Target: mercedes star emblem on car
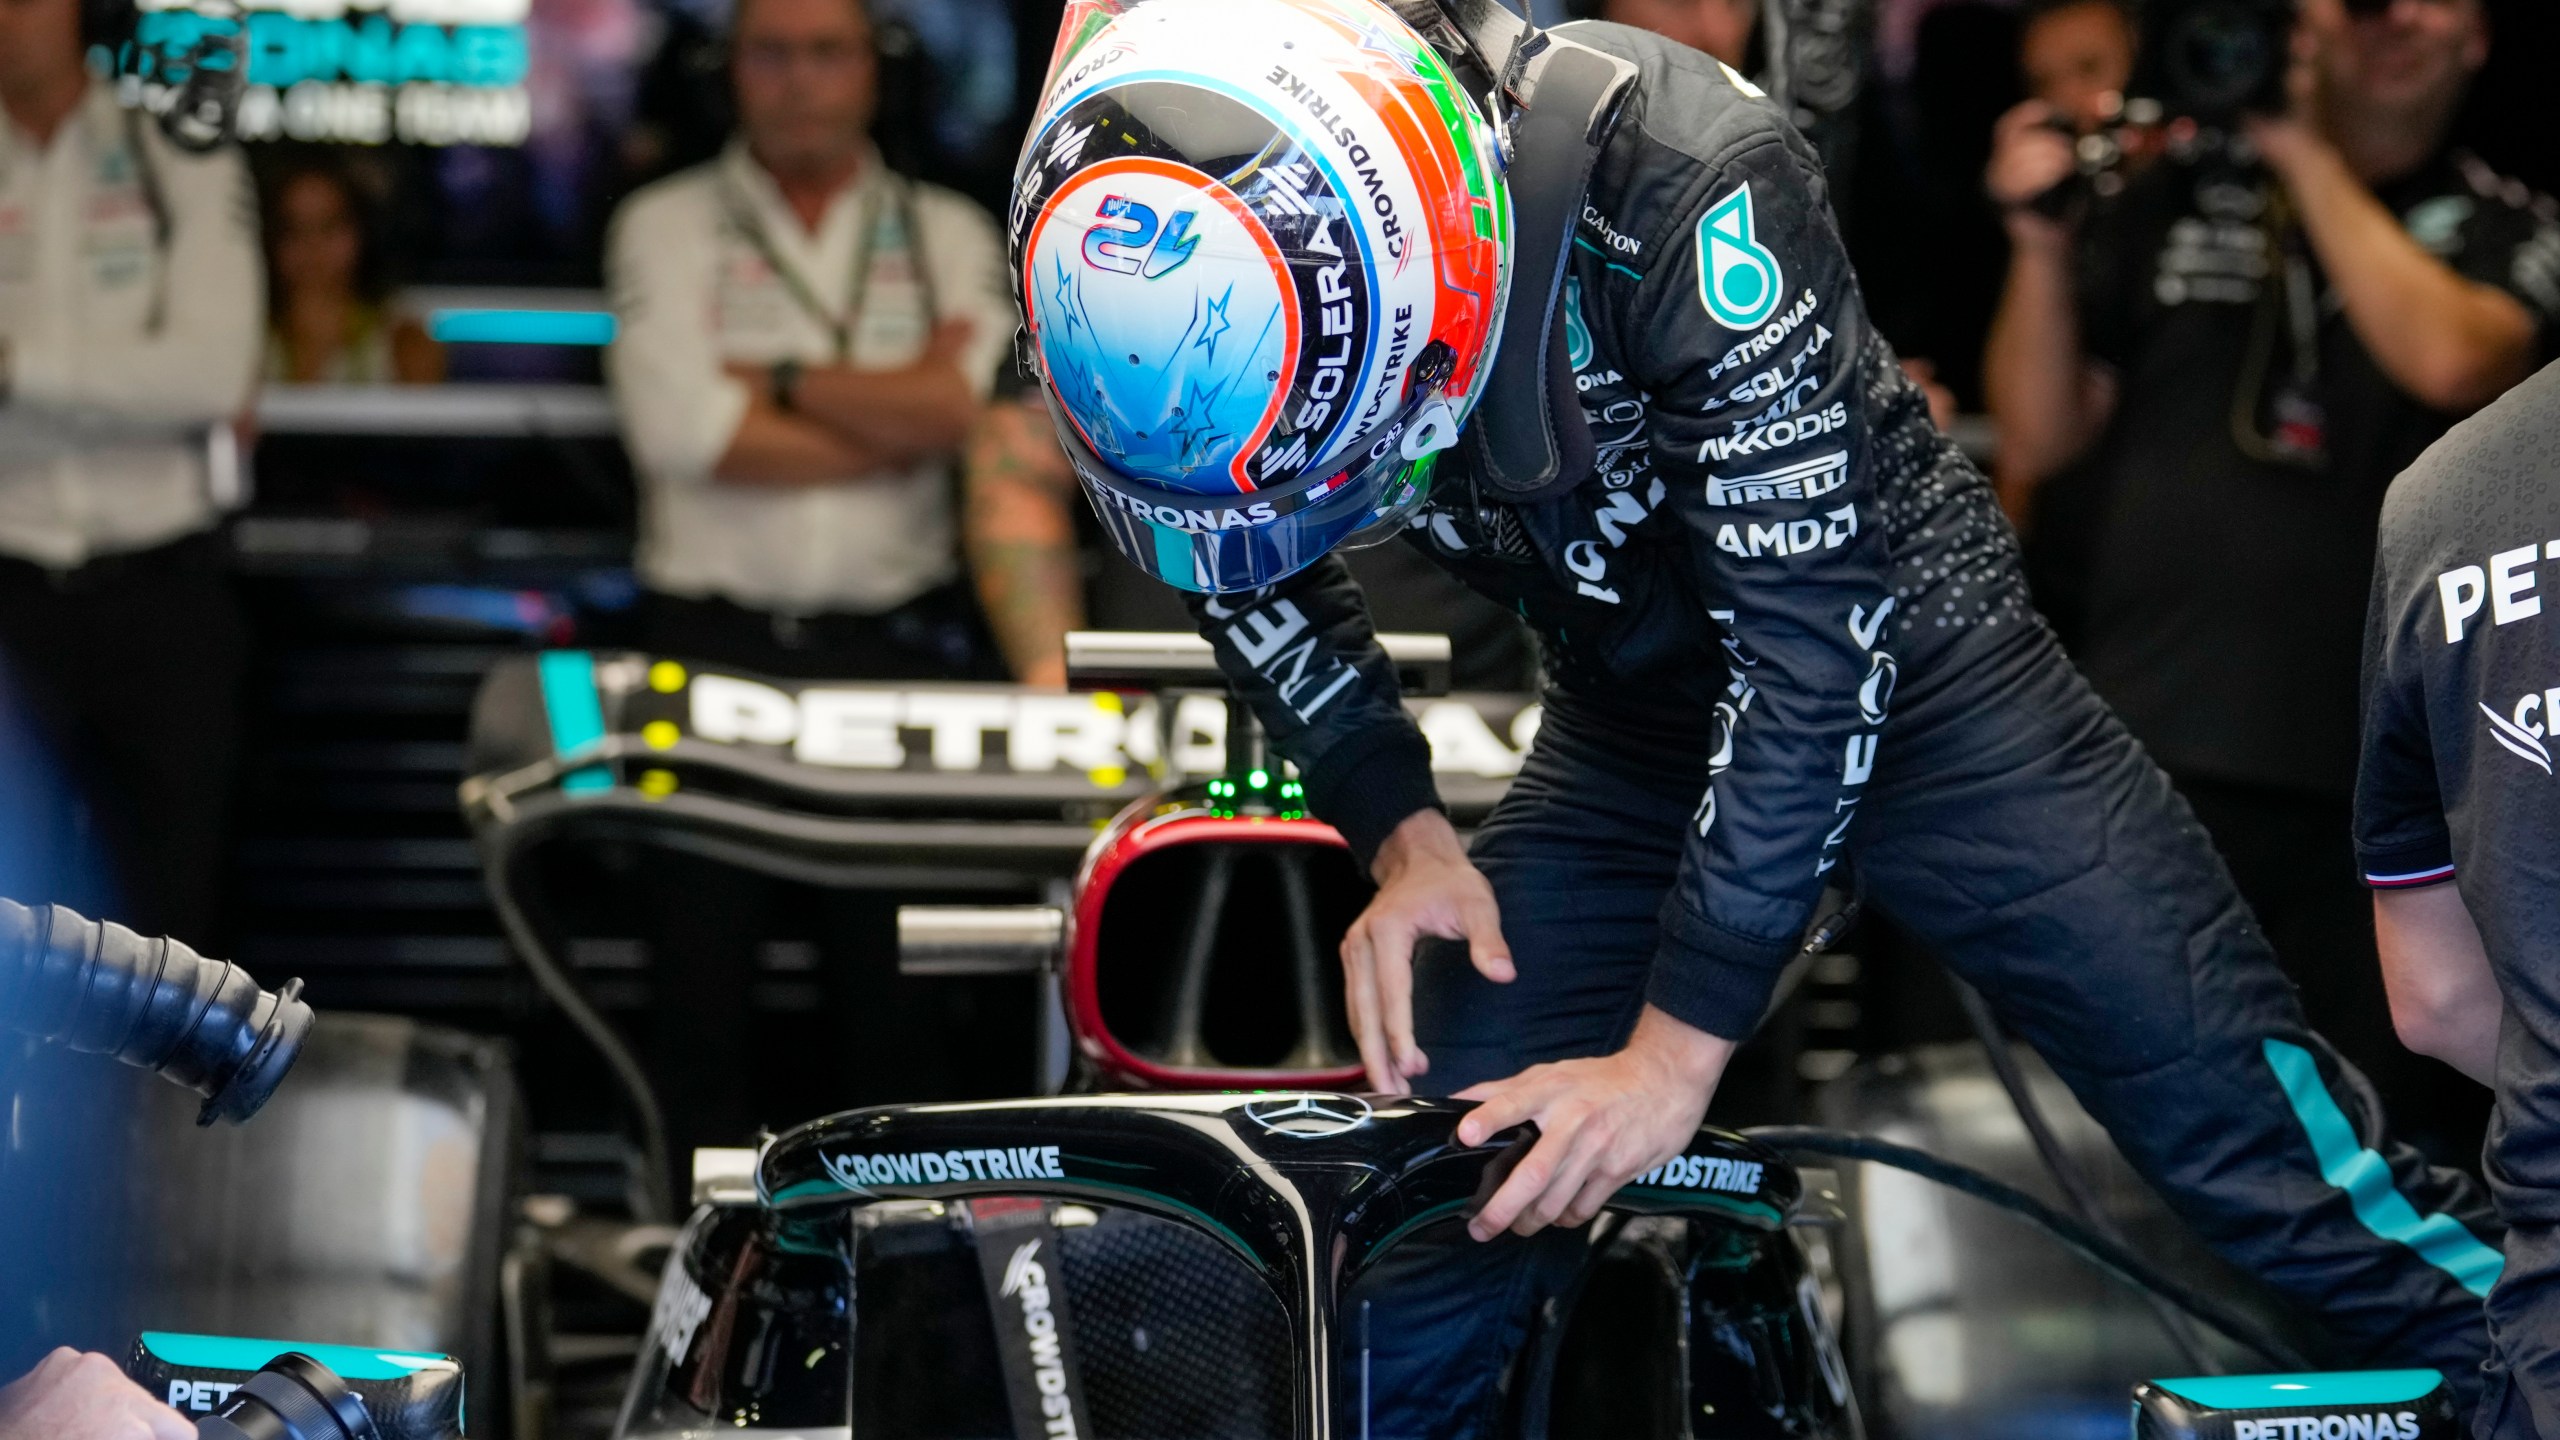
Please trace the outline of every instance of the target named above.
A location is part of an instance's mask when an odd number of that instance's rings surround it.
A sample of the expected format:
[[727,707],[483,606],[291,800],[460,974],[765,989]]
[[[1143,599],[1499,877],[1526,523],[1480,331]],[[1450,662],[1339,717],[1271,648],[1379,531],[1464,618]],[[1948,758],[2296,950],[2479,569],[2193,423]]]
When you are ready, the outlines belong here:
[[1245,1115],[1266,1131],[1306,1139],[1331,1138],[1367,1125],[1373,1113],[1370,1104],[1359,1097],[1335,1094],[1309,1094],[1258,1101],[1245,1107]]

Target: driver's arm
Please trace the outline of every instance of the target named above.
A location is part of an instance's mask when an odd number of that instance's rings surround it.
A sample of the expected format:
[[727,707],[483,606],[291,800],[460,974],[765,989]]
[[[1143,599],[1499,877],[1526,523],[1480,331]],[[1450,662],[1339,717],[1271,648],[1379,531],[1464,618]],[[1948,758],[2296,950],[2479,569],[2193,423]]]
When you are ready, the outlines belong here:
[[1340,830],[1365,872],[1397,825],[1419,811],[1440,809],[1426,740],[1403,707],[1393,664],[1378,644],[1362,593],[1339,556],[1331,556],[1271,586],[1239,595],[1185,596],[1202,634],[1211,641],[1221,668],[1265,725],[1276,752],[1299,767],[1310,812]]
[[[1714,778],[1690,825],[1646,995],[1653,1007],[1712,1035],[1738,1040],[1753,1030],[1834,866],[1877,758],[1890,686],[1888,558],[1874,475],[1887,462],[1868,433],[1871,390],[1891,385],[1908,406],[1924,403],[1879,356],[1815,163],[1770,126],[1741,134],[1717,158],[1683,214],[1647,246],[1661,257],[1629,301],[1606,308],[1630,332],[1614,349],[1640,363],[1666,519],[1681,529],[1696,584],[1727,638],[1728,689],[1699,748],[1714,757]],[[1775,308],[1748,328],[1734,328],[1709,310],[1700,276],[1713,220],[1732,230],[1734,198],[1748,190],[1750,246],[1726,245],[1706,277],[1712,283],[1755,247],[1779,272]]]

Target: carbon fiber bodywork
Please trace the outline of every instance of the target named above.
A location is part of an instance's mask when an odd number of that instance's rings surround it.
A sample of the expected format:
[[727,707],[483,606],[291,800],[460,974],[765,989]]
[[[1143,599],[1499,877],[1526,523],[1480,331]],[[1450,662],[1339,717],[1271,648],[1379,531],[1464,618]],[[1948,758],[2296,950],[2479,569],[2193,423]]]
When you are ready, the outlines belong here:
[[[1048,1283],[1063,1285],[1093,1434],[1103,1440],[1301,1440],[1362,1433],[1365,1330],[1355,1283],[1370,1261],[1426,1227],[1447,1225],[1516,1158],[1515,1137],[1468,1149],[1451,1134],[1466,1105],[1300,1092],[1209,1096],[1127,1096],[876,1109],[830,1118],[770,1142],[758,1167],[761,1201],[700,1210],[663,1279],[657,1318],[618,1433],[625,1440],[672,1440],[747,1429],[802,1440],[975,1440],[1012,1435],[999,1333],[970,1218],[974,1206],[1009,1195],[1044,1195],[1058,1247]],[[1860,1434],[1844,1371],[1788,1225],[1802,1191],[1797,1175],[1774,1154],[1737,1136],[1704,1130],[1683,1154],[1629,1185],[1594,1257],[1585,1303],[1558,1305],[1517,1376],[1512,1433],[1525,1437],[1801,1436],[1853,1440]]]

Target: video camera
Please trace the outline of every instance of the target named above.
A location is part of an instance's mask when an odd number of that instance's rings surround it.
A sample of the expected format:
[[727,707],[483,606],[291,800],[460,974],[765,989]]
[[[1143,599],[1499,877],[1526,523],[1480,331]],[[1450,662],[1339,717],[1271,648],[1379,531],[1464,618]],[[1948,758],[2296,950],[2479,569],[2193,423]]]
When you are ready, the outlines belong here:
[[[2248,114],[2279,114],[2287,107],[2286,79],[2297,12],[2295,0],[2154,0],[2143,9],[2142,31],[2134,76],[2128,91],[2127,117],[2141,123],[2180,118],[2226,127]],[[2387,13],[2393,0],[2344,0],[2346,10],[2359,19]]]
[[[2083,135],[2069,119],[2057,115],[2047,123],[2074,145],[2075,171],[2025,205],[2051,219],[2066,220],[2077,214],[2091,197],[2110,198],[2124,189],[2128,130],[2147,130],[2172,121],[2187,121],[2194,132],[2177,143],[2205,153],[2225,153],[2246,116],[2281,114],[2289,104],[2287,83],[2299,0],[2155,0],[2141,8],[2141,34],[2134,69],[2113,124]],[[2393,0],[2342,0],[2351,17],[2367,19],[2386,13]]]

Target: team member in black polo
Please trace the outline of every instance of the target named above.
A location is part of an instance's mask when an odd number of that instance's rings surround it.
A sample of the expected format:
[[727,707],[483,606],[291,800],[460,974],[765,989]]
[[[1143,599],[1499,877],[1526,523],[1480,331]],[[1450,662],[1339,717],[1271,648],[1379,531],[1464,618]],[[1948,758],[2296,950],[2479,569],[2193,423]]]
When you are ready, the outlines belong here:
[[2504,1273],[2487,1297],[2494,1359],[2474,1434],[2489,1440],[2560,1437],[2560,1056],[2560,778],[2554,776],[2560,704],[2560,366],[2553,365],[2447,436],[2394,484],[2384,507],[2368,631],[2363,757],[2356,802],[2356,842],[2374,910],[2395,1024],[2410,1047],[2446,1061],[2498,1092],[2486,1173],[2509,1226]]
[[2560,307],[2560,235],[2548,203],[2447,144],[2455,114],[2490,45],[2483,0],[2404,0],[2359,16],[2335,0],[2306,0],[2293,115],[2248,121],[2245,151],[2169,154],[2070,231],[2024,203],[2072,163],[2067,138],[2032,126],[2007,128],[1990,178],[2009,215],[2015,257],[1989,360],[2005,482],[2022,483],[2079,464],[2056,488],[2096,513],[2073,656],[2199,814],[2320,1029],[2371,1074],[2399,1122],[2455,1126],[2463,1086],[2401,1052],[2384,1026],[2364,912],[2341,850],[2355,763],[2356,616],[2369,577],[2375,521],[2388,483],[2454,422],[2525,378],[2547,353]]

